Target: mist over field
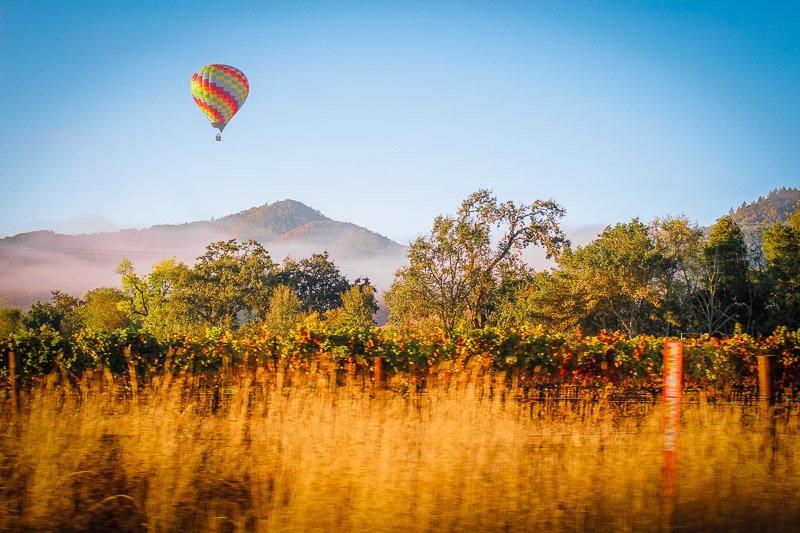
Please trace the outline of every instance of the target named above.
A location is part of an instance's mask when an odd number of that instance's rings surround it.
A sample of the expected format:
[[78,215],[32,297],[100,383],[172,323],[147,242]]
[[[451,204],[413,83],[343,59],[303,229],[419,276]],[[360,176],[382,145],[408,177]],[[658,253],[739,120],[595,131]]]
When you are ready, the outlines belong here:
[[[109,232],[67,235],[44,230],[21,234],[0,239],[0,305],[25,307],[50,298],[50,290],[59,290],[79,297],[91,289],[103,286],[116,287],[120,285],[120,277],[115,268],[124,257],[129,258],[139,274],[147,274],[154,265],[165,259],[174,258],[191,266],[209,243],[234,238],[241,240],[252,238],[263,244],[275,263],[287,257],[297,260],[326,251],[339,269],[350,281],[367,276],[380,293],[389,288],[397,269],[407,264],[405,245],[390,240],[367,229],[350,223],[333,221],[321,215],[310,217],[311,208],[289,201],[290,210],[277,216],[259,212],[260,218],[245,225],[241,223],[242,213],[212,221],[201,221],[177,225],[161,225],[139,230],[131,229]],[[595,238],[604,229],[597,224],[564,229],[573,246],[583,246]],[[532,247],[526,250],[524,258],[536,271],[552,267],[556,263],[546,259],[544,249]],[[282,203],[269,204],[276,210]],[[299,210],[304,216],[293,219]]]
[[342,273],[350,280],[367,277],[380,290],[388,288],[396,269],[406,263],[404,246],[354,224],[331,220],[299,202],[285,201],[270,204],[214,220],[200,221],[177,225],[161,225],[139,230],[132,229],[113,232],[67,235],[46,231],[36,231],[3,238],[0,242],[0,302],[4,305],[28,306],[36,301],[49,299],[50,290],[58,290],[78,296],[94,288],[102,286],[119,286],[121,279],[115,268],[124,257],[129,258],[139,274],[146,274],[160,261],[172,258],[191,266],[210,243],[236,238],[240,241],[254,239],[263,244],[275,262],[280,264],[286,256],[297,260],[326,251]]

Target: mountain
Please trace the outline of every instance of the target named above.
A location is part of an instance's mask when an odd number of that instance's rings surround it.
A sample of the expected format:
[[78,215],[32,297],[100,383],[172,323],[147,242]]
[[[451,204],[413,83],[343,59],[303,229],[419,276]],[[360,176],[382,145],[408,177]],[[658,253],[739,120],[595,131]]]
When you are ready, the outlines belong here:
[[57,289],[80,296],[90,289],[101,286],[117,286],[120,280],[115,267],[123,257],[129,257],[139,273],[147,273],[156,262],[173,257],[190,265],[203,252],[208,243],[235,238],[241,240],[253,239],[263,244],[276,262],[288,256],[298,259],[325,250],[340,269],[350,280],[367,275],[380,290],[388,287],[395,269],[405,263],[405,247],[381,235],[351,223],[336,221],[301,203],[291,200],[284,200],[252,208],[217,219],[103,233],[66,235],[44,230],[24,233],[0,239],[0,306],[26,306],[38,300],[48,300],[50,290]]
[[791,214],[796,210],[800,199],[800,189],[783,187],[769,192],[766,198],[760,197],[755,201],[749,204],[744,202],[735,210],[730,213],[734,220],[746,234],[759,234],[764,227],[786,222]]

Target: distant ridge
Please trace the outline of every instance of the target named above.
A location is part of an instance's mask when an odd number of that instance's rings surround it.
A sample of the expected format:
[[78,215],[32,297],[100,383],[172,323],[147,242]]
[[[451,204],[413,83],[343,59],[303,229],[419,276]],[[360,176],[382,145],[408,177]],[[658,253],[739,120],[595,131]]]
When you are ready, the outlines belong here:
[[[322,221],[327,222],[335,222],[321,214],[320,212],[294,200],[282,200],[271,204],[267,204],[223,217],[215,222],[219,227],[237,234],[244,238],[262,241],[269,241],[312,222]],[[359,228],[365,231],[370,231],[363,228]]]
[[749,234],[759,234],[764,227],[786,222],[790,214],[794,212],[800,199],[800,188],[783,188],[771,190],[766,197],[760,197],[749,204],[744,202],[735,210],[731,210],[730,215],[743,231]]
[[[251,208],[216,219],[174,224],[155,225],[144,229],[130,229],[112,232],[71,235],[59,234],[49,230],[31,231],[0,239],[0,306],[26,306],[38,300],[48,300],[50,290],[57,289],[80,296],[90,289],[102,286],[117,286],[120,280],[115,267],[123,257],[131,258],[138,273],[146,274],[157,261],[172,258],[191,264],[211,242],[235,238],[239,240],[253,239],[263,244],[277,263],[287,256],[301,258],[326,250],[341,271],[352,280],[366,275],[381,291],[389,287],[396,269],[406,263],[406,247],[366,228],[347,222],[335,221],[303,203],[287,199]],[[783,187],[769,191],[767,195],[728,212],[750,237],[759,235],[763,227],[777,223],[784,223],[795,209],[800,198],[800,189]],[[534,264],[544,262],[533,251],[528,260]],[[593,235],[603,230],[599,227],[587,227]],[[591,240],[592,236],[584,236],[581,240]]]
[[188,231],[203,230],[210,230],[219,231],[236,237],[240,239],[252,239],[265,243],[309,222],[320,220],[333,221],[315,210],[299,202],[292,200],[283,200],[255,207],[217,219],[196,221],[182,224],[165,224],[152,226],[146,230]]
[[234,238],[242,241],[250,239],[260,242],[277,263],[288,255],[297,259],[325,251],[350,280],[367,276],[381,289],[387,289],[395,269],[405,262],[405,247],[369,229],[351,223],[332,220],[314,209],[294,200],[283,200],[255,207],[217,219],[174,224],[155,225],[144,229],[130,229],[114,232],[66,235],[47,230],[28,232],[0,239],[0,305],[27,305],[48,296],[50,288],[81,295],[91,288],[118,285],[119,278],[114,269],[123,257],[131,258],[138,272],[145,273],[158,261],[173,257],[190,265],[209,243]]
[[157,244],[158,248],[150,251],[155,252],[160,250],[167,254],[172,251],[182,254],[189,248],[195,248],[198,243],[205,245],[216,240],[231,239],[258,241],[269,250],[273,247],[282,248],[286,246],[296,247],[308,244],[321,247],[318,252],[326,251],[345,257],[405,253],[404,247],[384,236],[352,223],[336,221],[301,203],[293,200],[283,200],[252,208],[217,219],[196,221],[179,224],[161,224],[142,229],[129,229],[111,232],[70,235],[61,234],[48,230],[28,232],[0,239],[0,244],[14,244],[24,246],[46,247],[54,250],[96,252],[101,243],[115,242],[125,246],[117,247],[121,252],[127,246],[133,244],[141,246],[145,243]]

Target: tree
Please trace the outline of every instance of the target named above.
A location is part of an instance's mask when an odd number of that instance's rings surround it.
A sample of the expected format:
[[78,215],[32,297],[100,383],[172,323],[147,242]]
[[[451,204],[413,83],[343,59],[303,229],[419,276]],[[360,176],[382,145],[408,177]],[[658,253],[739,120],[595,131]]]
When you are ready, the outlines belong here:
[[122,292],[126,300],[118,304],[135,324],[159,337],[165,337],[192,326],[188,310],[191,300],[185,289],[191,271],[185,264],[177,262],[174,258],[161,261],[154,266],[149,275],[142,277],[137,275],[130,260],[125,257],[116,268],[121,277]]
[[415,292],[410,285],[411,281],[397,278],[389,289],[385,291],[383,297],[385,305],[389,311],[387,323],[392,328],[408,332],[413,331],[431,331],[441,326],[441,322],[430,305],[416,296]]
[[235,328],[242,322],[256,316],[265,316],[267,312],[267,302],[275,282],[274,274],[275,266],[268,253],[257,241],[249,240],[239,244],[235,239],[211,243],[190,272],[185,286],[181,287],[182,295],[191,319],[206,325]]
[[277,281],[290,287],[296,292],[300,299],[305,312],[316,312],[321,313],[339,307],[342,302],[342,294],[350,288],[350,284],[329,257],[327,252],[322,252],[298,261],[287,258],[280,269],[276,274]]
[[18,308],[0,308],[0,338],[8,336],[12,333],[16,332],[22,325],[22,311]]
[[767,301],[769,316],[769,325],[773,327],[783,325],[792,328],[800,328],[800,201],[796,210],[789,218],[789,224],[776,224],[766,229],[763,234],[764,252],[766,263],[765,277],[768,292]]
[[125,309],[127,300],[125,294],[117,288],[103,287],[89,290],[84,297],[85,304],[82,309],[83,320],[86,326],[110,331],[127,327],[130,323],[130,316]]
[[665,259],[664,284],[666,291],[660,317],[664,325],[664,335],[670,335],[674,329],[683,332],[694,332],[698,326],[695,305],[695,295],[701,287],[701,272],[703,253],[703,230],[683,216],[656,218],[650,223],[650,233],[655,247]]
[[38,329],[45,325],[62,334],[65,338],[69,338],[84,326],[81,313],[82,301],[68,294],[55,290],[51,294],[51,300],[45,303],[39,302],[32,305],[21,321],[27,329]]
[[754,312],[756,308],[756,299],[755,288],[752,282],[745,237],[742,231],[730,216],[723,216],[711,227],[708,238],[703,248],[700,272],[701,285],[695,293],[696,304],[704,331],[711,335],[731,333],[737,323],[750,329],[754,321]]
[[602,329],[620,329],[632,336],[652,329],[655,318],[664,301],[666,290],[664,283],[665,274],[672,265],[656,247],[651,239],[646,225],[635,218],[630,223],[607,227],[598,239],[572,253],[566,253],[559,259],[559,266],[564,272],[555,280],[567,284],[568,288],[559,290],[556,294],[567,295],[577,301],[574,305],[584,313],[581,323],[582,328],[591,331]]
[[565,211],[554,202],[537,200],[528,205],[511,202],[499,203],[489,190],[479,190],[463,201],[455,217],[440,216],[435,219],[431,233],[416,239],[409,247],[408,256],[410,264],[396,273],[395,281],[387,294],[387,301],[396,301],[391,292],[403,292],[415,300],[416,306],[422,316],[435,316],[445,330],[452,331],[459,320],[465,320],[475,327],[484,327],[498,302],[498,290],[504,278],[521,268],[521,252],[531,244],[545,246],[548,258],[558,254],[566,242],[558,223]]
[[[539,272],[532,275],[527,283],[522,284],[511,294],[502,301],[498,307],[496,319],[497,324],[503,327],[517,327],[530,324],[542,325],[548,331],[559,333],[572,333],[585,327],[584,323],[587,316],[584,299],[576,284],[571,281],[563,269],[557,269],[552,272]],[[562,260],[571,254],[571,249],[563,251]]]
[[341,307],[327,311],[325,315],[326,324],[335,328],[358,329],[369,328],[375,324],[373,317],[378,308],[375,296],[375,288],[367,281],[363,283],[356,283],[341,295],[342,301]]
[[302,310],[302,303],[296,292],[290,287],[286,285],[278,285],[273,291],[269,299],[268,310],[264,319],[264,327],[269,331],[277,335],[286,336],[300,321]]

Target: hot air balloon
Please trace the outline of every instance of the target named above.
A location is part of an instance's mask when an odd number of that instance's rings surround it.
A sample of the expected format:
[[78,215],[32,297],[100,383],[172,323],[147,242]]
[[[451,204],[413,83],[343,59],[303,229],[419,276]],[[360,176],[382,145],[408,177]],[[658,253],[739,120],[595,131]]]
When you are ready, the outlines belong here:
[[[217,64],[210,64],[200,68],[191,78],[191,93],[196,104],[208,118],[214,128],[219,128],[220,134],[231,119],[243,105],[249,93],[249,82],[243,73],[236,68],[227,65]],[[221,135],[217,133],[216,140],[221,141]]]

